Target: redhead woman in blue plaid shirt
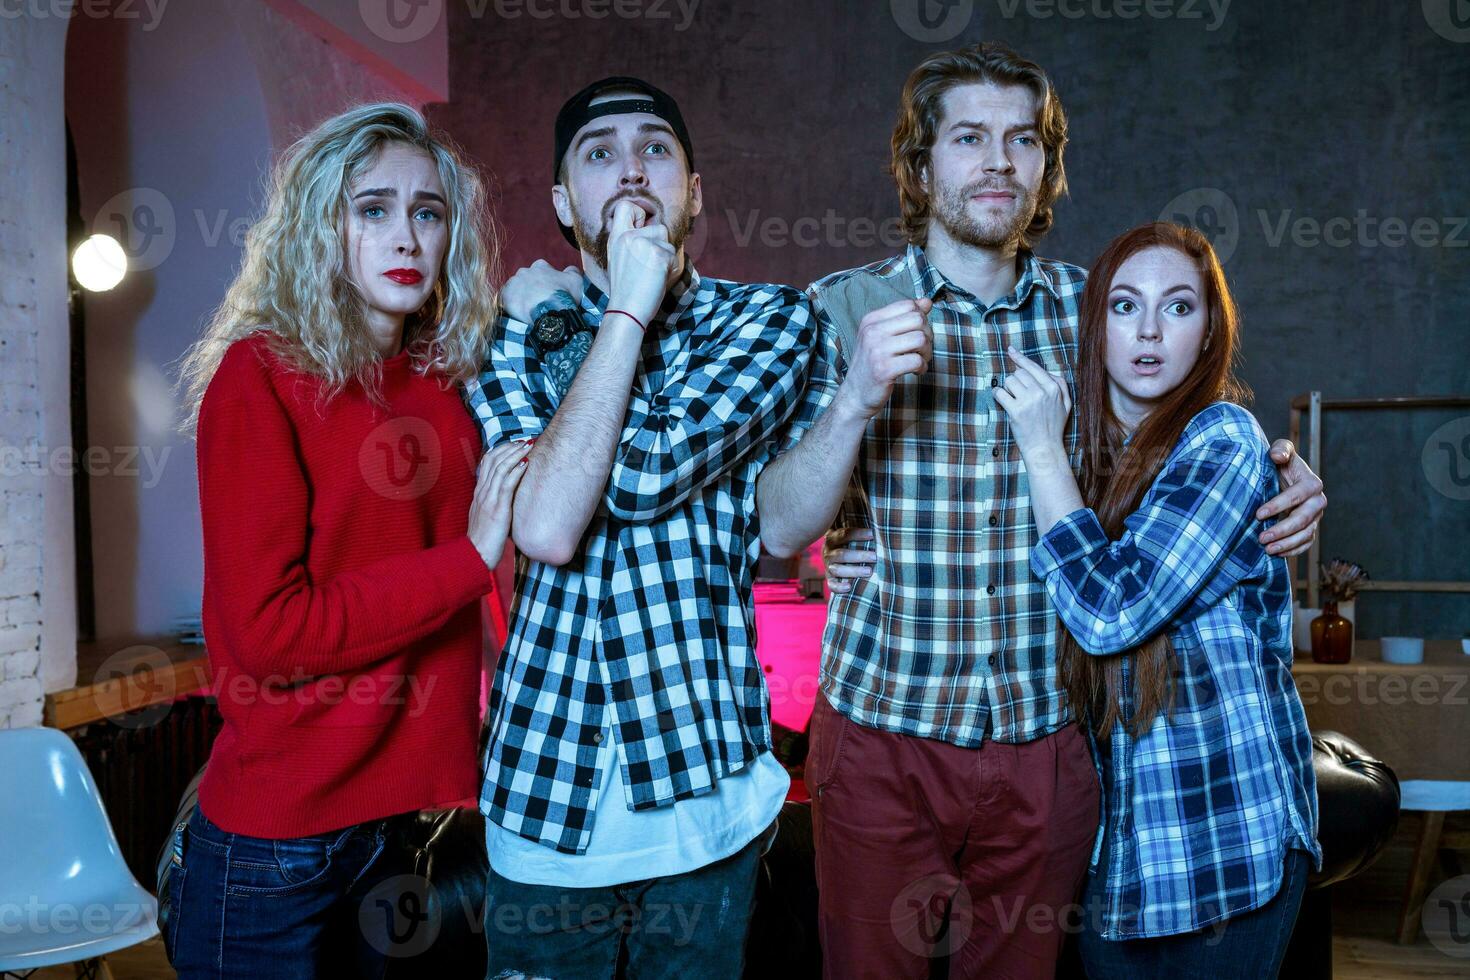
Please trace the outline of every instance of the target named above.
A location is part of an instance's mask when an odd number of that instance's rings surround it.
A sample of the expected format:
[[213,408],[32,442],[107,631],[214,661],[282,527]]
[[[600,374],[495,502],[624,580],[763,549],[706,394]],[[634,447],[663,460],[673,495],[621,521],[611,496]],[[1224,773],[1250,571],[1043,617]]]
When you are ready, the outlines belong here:
[[1089,976],[1270,977],[1277,975],[1311,866],[1320,863],[1310,736],[1291,674],[1290,585],[1285,560],[1262,549],[1257,509],[1278,492],[1278,478],[1259,424],[1240,404],[1249,394],[1232,372],[1237,350],[1237,318],[1221,267],[1207,239],[1192,229],[1161,223],[1134,228],[1111,243],[1093,266],[1081,305],[1077,403],[1083,458],[1080,487],[1069,465],[1062,434],[1072,405],[1066,382],[1013,350],[1014,371],[996,394],[1023,454],[1039,538],[1031,559],[1063,623],[1058,665],[1078,718],[1086,718],[1096,746],[1106,802],[1083,904],[1082,954]]

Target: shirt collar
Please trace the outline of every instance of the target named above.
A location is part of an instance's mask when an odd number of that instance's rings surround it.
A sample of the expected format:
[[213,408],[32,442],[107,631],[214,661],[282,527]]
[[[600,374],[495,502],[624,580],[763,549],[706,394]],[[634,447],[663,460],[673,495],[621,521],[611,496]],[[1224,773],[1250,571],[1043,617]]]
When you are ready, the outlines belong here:
[[[972,294],[949,281],[927,258],[922,247],[911,243],[907,248],[906,258],[917,297],[934,299],[941,290],[948,288],[953,294],[976,301]],[[1039,286],[1045,289],[1057,300],[1061,297],[1053,280],[1038,258],[1029,249],[1018,252],[1020,275],[1013,293],[992,305],[996,308],[1018,308],[1027,301],[1033,288]]]

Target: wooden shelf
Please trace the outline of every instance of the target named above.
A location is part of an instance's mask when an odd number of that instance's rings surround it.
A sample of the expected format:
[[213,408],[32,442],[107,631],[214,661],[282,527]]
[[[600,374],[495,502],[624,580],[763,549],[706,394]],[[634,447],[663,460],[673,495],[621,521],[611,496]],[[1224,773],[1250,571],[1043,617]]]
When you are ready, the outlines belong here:
[[172,637],[150,637],[90,642],[78,645],[78,686],[48,694],[44,703],[44,723],[53,728],[70,729],[158,704],[209,687],[211,677],[204,646],[184,644]]
[[[1432,593],[1470,593],[1470,582],[1446,581],[1393,581],[1389,580],[1379,581],[1370,580],[1359,585],[1359,592],[1409,592]],[[1298,589],[1306,589],[1309,583],[1306,579],[1296,578],[1292,584]]]
[[[1324,399],[1318,390],[1294,397],[1291,401],[1289,439],[1301,452],[1301,431],[1304,412],[1310,427],[1307,463],[1320,478],[1323,474],[1322,455],[1322,412],[1326,410],[1349,410],[1459,408],[1470,407],[1470,395],[1457,395],[1332,399]],[[1442,594],[1470,593],[1470,581],[1435,581],[1385,580],[1364,582],[1360,591],[1437,593]],[[1307,574],[1304,580],[1296,580],[1297,559],[1290,559],[1294,583],[1298,585],[1305,584],[1304,605],[1309,608],[1319,607],[1320,573],[1320,528],[1306,556]]]
[[[1444,396],[1371,398],[1351,399],[1321,399],[1318,406],[1323,409],[1361,410],[1366,409],[1409,409],[1442,407],[1447,408],[1470,407],[1470,395],[1450,395]],[[1300,411],[1310,409],[1312,394],[1298,396],[1291,401],[1291,408]]]

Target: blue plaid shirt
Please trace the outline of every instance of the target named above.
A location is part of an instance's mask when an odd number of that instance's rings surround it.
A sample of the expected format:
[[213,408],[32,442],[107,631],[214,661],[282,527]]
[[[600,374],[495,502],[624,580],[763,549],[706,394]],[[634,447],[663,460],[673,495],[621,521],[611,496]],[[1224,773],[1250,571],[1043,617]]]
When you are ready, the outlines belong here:
[[[769,698],[755,652],[753,578],[759,550],[755,479],[775,451],[775,435],[798,403],[813,339],[812,316],[801,291],[777,285],[745,285],[699,276],[691,268],[650,323],[606,491],[573,559],[561,567],[519,559],[511,631],[494,678],[488,722],[490,735],[480,807],[489,819],[507,830],[565,853],[585,853],[592,832],[598,748],[611,724],[631,810],[650,809],[711,791],[718,779],[742,769],[769,746]],[[482,425],[487,447],[540,433],[554,414],[569,380],[566,365],[543,364],[527,341],[526,324],[504,320],[483,374],[465,387],[468,406]],[[595,335],[608,298],[590,281],[580,302],[585,320]]]
[[1216,401],[1192,419],[1118,541],[1109,540],[1092,509],[1079,509],[1052,526],[1032,552],[1031,563],[1065,624],[1087,652],[1101,656],[1130,650],[1167,628],[1177,659],[1173,708],[1135,742],[1119,722],[1109,734],[1103,827],[1108,846],[1102,935],[1113,940],[1190,932],[1265,904],[1280,886],[1286,849],[1300,847],[1320,863],[1311,738],[1291,674],[1291,592],[1285,560],[1265,553],[1255,510],[1279,491],[1267,441],[1252,414],[1236,405]]

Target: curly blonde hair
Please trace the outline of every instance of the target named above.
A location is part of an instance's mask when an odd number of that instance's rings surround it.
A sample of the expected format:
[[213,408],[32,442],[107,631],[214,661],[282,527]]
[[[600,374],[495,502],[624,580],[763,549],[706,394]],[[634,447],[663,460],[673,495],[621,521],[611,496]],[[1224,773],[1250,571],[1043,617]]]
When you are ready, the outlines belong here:
[[910,243],[924,245],[932,212],[924,179],[941,114],[943,95],[955,86],[975,82],[1026,86],[1036,98],[1038,131],[1046,157],[1036,213],[1022,237],[1021,246],[1031,250],[1050,228],[1054,218],[1053,205],[1067,190],[1063,159],[1067,138],[1067,121],[1062,105],[1044,69],[1000,43],[985,42],[930,56],[912,71],[903,89],[900,112],[892,137],[890,172],[898,186],[903,227]]
[[430,154],[446,191],[449,246],[429,301],[405,320],[403,344],[421,375],[436,371],[452,383],[464,383],[480,369],[499,310],[492,282],[498,271],[498,238],[480,176],[451,142],[432,131],[419,111],[398,102],[360,105],[323,122],[288,148],[271,175],[265,212],[248,232],[240,270],[199,338],[181,358],[179,384],[186,410],[181,430],[193,434],[204,392],[231,343],[259,332],[269,333],[273,352],[290,366],[324,379],[323,396],[330,399],[354,379],[377,401],[381,361],[367,325],[366,300],[349,275],[344,235],[351,187],[388,143],[402,143]]

